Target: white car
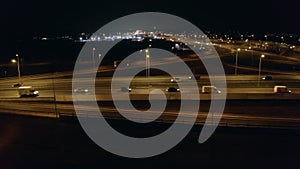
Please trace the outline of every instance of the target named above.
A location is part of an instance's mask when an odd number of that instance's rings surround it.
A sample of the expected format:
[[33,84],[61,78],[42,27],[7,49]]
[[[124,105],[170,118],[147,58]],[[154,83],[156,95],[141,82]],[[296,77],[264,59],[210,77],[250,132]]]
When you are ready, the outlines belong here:
[[84,88],[76,88],[72,91],[74,91],[74,93],[87,93],[90,91],[88,89]]
[[131,92],[132,89],[129,87],[121,87],[120,91],[123,92]]

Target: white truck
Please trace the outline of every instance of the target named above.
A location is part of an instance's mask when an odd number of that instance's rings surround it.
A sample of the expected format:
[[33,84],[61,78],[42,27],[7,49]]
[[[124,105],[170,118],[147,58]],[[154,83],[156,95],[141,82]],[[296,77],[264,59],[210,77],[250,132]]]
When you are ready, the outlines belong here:
[[291,90],[288,89],[287,86],[274,86],[274,93],[291,93]]
[[215,93],[219,94],[222,92],[218,89],[216,88],[218,87],[213,86],[202,86],[202,93]]
[[18,88],[18,93],[20,97],[35,97],[39,96],[39,91],[38,91],[33,88],[31,87],[33,86],[22,86]]

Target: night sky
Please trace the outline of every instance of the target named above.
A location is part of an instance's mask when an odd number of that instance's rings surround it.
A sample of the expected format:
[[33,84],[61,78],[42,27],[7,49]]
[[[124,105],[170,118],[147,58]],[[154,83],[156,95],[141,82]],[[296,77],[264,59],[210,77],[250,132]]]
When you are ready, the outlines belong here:
[[113,20],[126,15],[139,12],[163,12],[173,14],[186,19],[196,25],[202,30],[210,30],[219,32],[234,31],[261,33],[269,32],[300,33],[300,0],[261,0],[243,1],[221,0],[220,1],[208,0],[203,1],[199,0],[191,1],[192,0],[172,1],[155,0],[147,1],[142,0],[136,1],[119,1],[114,0],[104,1],[100,0],[96,1],[85,0],[79,1],[45,0],[11,0],[2,2],[0,13],[0,30],[2,38],[1,45],[0,56],[4,49],[3,45],[13,45],[16,41],[35,36],[70,34],[81,32],[94,32],[105,24]]
[[173,14],[186,19],[197,25],[201,30],[210,29],[208,30],[222,31],[235,30],[255,32],[300,32],[300,1],[296,0],[267,0],[237,1],[223,0],[219,1],[207,0],[203,1],[199,0],[195,1],[186,0],[182,1],[165,1],[161,0],[143,1],[117,1],[113,0],[107,1],[92,1],[86,0],[82,1],[34,0],[11,0],[13,1],[2,2],[0,19],[1,23],[1,29],[11,35],[19,36],[22,35],[28,35],[44,33],[71,33],[83,31],[95,31],[106,23],[122,16],[138,12],[163,12]]

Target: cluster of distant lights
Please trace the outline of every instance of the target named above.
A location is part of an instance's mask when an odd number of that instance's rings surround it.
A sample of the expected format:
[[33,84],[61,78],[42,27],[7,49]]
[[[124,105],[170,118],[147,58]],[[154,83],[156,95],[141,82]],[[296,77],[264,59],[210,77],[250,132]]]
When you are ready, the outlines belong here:
[[87,36],[80,36],[79,38],[79,42],[99,41],[110,41],[126,39],[133,39],[136,41],[141,41],[146,37],[150,38],[151,39],[166,39],[170,41],[180,41],[181,39],[192,38],[207,38],[207,36],[203,34],[202,35],[194,34],[188,34],[188,35],[181,33],[183,34],[178,34],[155,32],[147,32],[138,30],[134,32],[120,33],[112,34],[106,35],[108,34],[93,35],[89,37]]
[[[106,34],[104,33],[96,35],[91,35],[87,33],[80,33],[79,37],[78,38],[74,38],[71,36],[64,36],[53,38],[49,38],[45,37],[39,38],[35,37],[34,39],[47,40],[60,39],[73,40],[77,42],[88,42],[92,41],[93,42],[122,40],[125,39],[132,39],[136,41],[141,41],[145,38],[143,37],[148,37],[151,39],[166,39],[170,41],[180,41],[184,39],[206,39],[208,38],[214,40],[218,40],[221,42],[234,43],[234,40],[243,40],[247,42],[249,39],[253,39],[257,36],[254,34],[241,34],[237,36],[228,34],[218,34],[214,33],[214,34],[207,33],[208,35],[203,34],[187,33],[175,33],[149,32],[144,31],[140,30],[138,30],[134,32],[130,32],[122,33],[120,32],[112,34]],[[281,44],[286,44],[285,41],[286,38],[298,38],[298,42],[300,43],[300,36],[291,34],[265,34],[262,40],[268,41],[269,39],[274,38],[281,39]],[[296,47],[290,45],[291,49],[295,48]]]
[[[243,40],[247,41],[250,40],[254,40],[257,36],[254,34],[249,34],[251,35],[245,34],[234,35],[224,34],[212,34],[208,36],[210,37],[208,38],[213,39],[217,39],[221,41],[226,41],[229,43],[234,41],[235,40]],[[275,33],[273,34],[265,34],[263,37],[259,37],[263,39],[255,39],[257,40],[270,41],[274,41],[274,39],[277,39],[277,42],[281,42],[283,44],[287,44],[285,43],[287,39],[291,39],[294,38],[294,43],[296,39],[300,44],[300,35],[286,34],[279,33]],[[275,41],[276,43],[276,40]]]

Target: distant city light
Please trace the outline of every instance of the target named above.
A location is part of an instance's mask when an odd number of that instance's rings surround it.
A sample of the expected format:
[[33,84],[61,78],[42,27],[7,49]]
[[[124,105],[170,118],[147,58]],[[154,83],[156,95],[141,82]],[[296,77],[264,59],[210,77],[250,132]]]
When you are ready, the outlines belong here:
[[[126,39],[137,42],[142,42],[146,39],[148,39],[148,42],[152,42],[155,39],[163,39],[167,41],[174,42],[179,44],[181,42],[185,43],[190,37],[190,45],[199,44],[200,38],[210,38],[214,44],[216,40],[222,43],[233,44],[239,41],[243,41],[246,43],[258,43],[254,41],[259,41],[261,42],[260,46],[264,46],[266,48],[266,44],[270,44],[271,48],[274,45],[273,42],[277,42],[287,47],[288,49],[292,45],[298,45],[300,42],[300,35],[297,34],[277,33],[259,34],[257,35],[249,33],[239,33],[235,32],[225,33],[211,33],[210,31],[206,31],[207,34],[203,34],[187,33],[186,32],[174,34],[171,32],[167,33],[163,33],[157,30],[155,31],[133,30],[135,31],[122,32],[108,33],[100,33],[96,34],[81,32],[83,33],[79,33],[77,37],[70,35],[65,35],[53,37],[33,37],[34,40],[58,40],[62,39],[69,40],[77,42],[90,42],[88,41],[96,42],[109,41],[122,40],[126,40]],[[179,46],[175,45],[174,48],[180,49],[182,47],[181,44]],[[210,45],[209,43],[205,45]]]

